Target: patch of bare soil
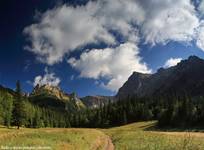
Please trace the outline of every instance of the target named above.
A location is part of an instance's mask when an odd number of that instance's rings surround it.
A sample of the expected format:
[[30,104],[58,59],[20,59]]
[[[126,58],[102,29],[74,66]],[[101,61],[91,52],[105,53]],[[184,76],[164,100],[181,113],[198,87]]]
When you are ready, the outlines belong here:
[[91,148],[91,150],[100,150],[98,149],[107,150],[114,150],[114,146],[110,137],[108,136],[104,136],[106,137],[101,137],[97,138],[94,144]]
[[110,137],[108,135],[106,142],[106,146],[105,144],[104,150],[114,150],[114,146]]

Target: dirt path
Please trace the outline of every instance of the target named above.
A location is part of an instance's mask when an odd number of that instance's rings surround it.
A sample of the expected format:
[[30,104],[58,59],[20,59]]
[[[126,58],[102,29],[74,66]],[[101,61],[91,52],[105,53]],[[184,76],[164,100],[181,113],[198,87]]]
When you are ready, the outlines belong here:
[[104,150],[114,150],[114,146],[110,137],[108,135],[106,141],[107,141],[105,147],[104,145]]
[[114,150],[114,146],[110,137],[106,135],[103,136],[105,137],[100,137],[96,139],[96,142],[95,140],[93,147],[92,145],[91,150],[96,150],[100,149],[105,150]]

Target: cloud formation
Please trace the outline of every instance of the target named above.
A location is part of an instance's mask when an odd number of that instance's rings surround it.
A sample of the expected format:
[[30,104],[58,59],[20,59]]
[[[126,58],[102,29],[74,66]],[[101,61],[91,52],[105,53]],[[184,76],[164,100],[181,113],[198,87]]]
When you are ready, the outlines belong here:
[[35,77],[33,84],[34,87],[37,85],[41,86],[46,85],[54,86],[58,86],[61,81],[60,78],[56,77],[54,73],[49,73],[47,69],[45,69],[45,75],[43,76],[40,75]]
[[200,4],[198,8],[199,12],[200,10],[201,15],[204,15],[204,1],[202,0],[200,0]]
[[48,11],[41,16],[39,23],[30,26],[24,29],[24,33],[29,36],[32,44],[29,48],[28,46],[27,49],[36,54],[38,59],[42,62],[52,65],[55,63],[62,61],[65,54],[68,54],[72,51],[76,49],[91,43],[95,43],[104,42],[109,44],[114,43],[114,37],[98,22],[97,18],[92,17],[94,14],[96,5],[92,5],[92,2],[88,5],[75,8],[64,5],[60,7]]
[[141,58],[138,56],[139,52],[139,48],[134,45],[136,44],[129,43],[125,43],[115,48],[95,49],[85,52],[82,53],[79,59],[74,58],[70,58],[68,61],[69,64],[80,72],[80,77],[91,78],[97,79],[104,78],[108,79],[108,83],[102,83],[103,86],[113,91],[117,91],[119,87],[121,87],[123,84],[128,78],[130,74],[134,71],[136,71],[144,73],[150,73],[151,71],[147,66],[146,64],[142,62]]
[[[96,44],[102,42],[108,44],[119,44],[113,33],[115,32],[120,35],[123,41],[134,42],[144,38],[144,42],[149,43],[153,45],[159,43],[165,44],[170,41],[189,42],[195,38],[196,30],[199,26],[199,18],[197,17],[197,13],[194,6],[190,0],[170,0],[166,1],[162,0],[127,0],[123,1],[119,0],[100,0],[96,1],[90,1],[85,5],[74,7],[67,5],[63,5],[53,9],[49,10],[40,16],[38,23],[31,25],[24,30],[24,32],[29,38],[32,45],[26,48],[36,54],[38,59],[43,62],[51,65],[58,62],[62,61],[65,54],[68,54],[73,51],[88,44],[94,43]],[[199,9],[202,5],[201,2]]]
[[103,43],[108,47],[104,49],[90,49],[89,51],[83,52],[78,60],[74,58],[70,58],[68,62],[72,67],[80,71],[80,76],[84,77],[97,79],[103,77],[108,78],[108,83],[103,85],[111,90],[115,90],[124,83],[127,78],[133,71],[148,72],[151,70],[144,64],[146,63],[141,63],[141,57],[138,56],[139,52],[138,43],[143,43],[152,45],[161,44],[165,44],[171,41],[186,43],[194,42],[200,49],[204,50],[204,24],[200,16],[203,12],[203,1],[199,1],[199,5],[196,9],[191,0],[97,0],[95,1],[89,1],[86,5],[82,5],[75,7],[65,4],[49,10],[41,15],[40,16],[38,22],[29,26],[24,29],[24,33],[28,38],[31,44],[25,48],[34,53],[39,61],[51,65],[61,62],[65,58],[69,57],[72,52],[78,49],[82,49],[89,44],[99,44]]
[[146,43],[150,43],[154,45],[155,44],[160,43],[164,44],[170,41],[187,42],[188,42],[194,39],[196,29],[199,25],[199,20],[197,17],[197,13],[196,13],[194,5],[192,4],[190,0],[156,0],[158,1],[152,0],[139,0],[139,2],[143,7],[145,11],[145,19],[141,27],[142,33],[145,39]]
[[176,66],[180,61],[181,63],[182,58],[171,58],[169,59],[165,62],[164,67],[167,68],[174,66]]
[[202,50],[204,51],[204,22],[203,20],[200,24],[199,29],[198,27],[197,38],[196,45]]

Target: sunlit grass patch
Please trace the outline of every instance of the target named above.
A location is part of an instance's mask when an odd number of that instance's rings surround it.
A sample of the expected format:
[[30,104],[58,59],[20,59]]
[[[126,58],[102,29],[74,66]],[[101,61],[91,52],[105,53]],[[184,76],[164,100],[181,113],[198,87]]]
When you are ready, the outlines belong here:
[[[100,147],[100,145],[96,145],[94,144],[98,142],[97,140],[102,137],[105,137],[106,135],[100,131],[92,129],[48,129],[44,128],[46,129],[26,129],[14,130],[4,129],[0,130],[0,139],[3,132],[4,132],[6,138],[2,138],[0,141],[0,146],[11,146],[9,147],[16,146],[32,146],[30,147],[39,146],[47,146],[52,148],[53,149],[65,149],[76,150],[74,149],[83,150],[89,150],[91,147],[96,146]],[[103,145],[103,140],[102,142],[98,144]]]
[[175,134],[167,134],[168,132],[149,131],[147,129],[155,125],[156,122],[152,121],[154,122],[141,122],[114,128],[108,129],[103,131],[110,136],[111,136],[113,143],[115,146],[116,150],[203,150],[204,148],[204,138],[199,137],[194,135],[194,133],[182,132],[182,134],[181,135]]

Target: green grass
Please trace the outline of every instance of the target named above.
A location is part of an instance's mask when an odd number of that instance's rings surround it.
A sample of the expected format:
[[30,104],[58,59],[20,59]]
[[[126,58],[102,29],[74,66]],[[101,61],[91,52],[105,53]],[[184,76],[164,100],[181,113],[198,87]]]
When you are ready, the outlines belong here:
[[11,147],[16,146],[27,147],[25,146],[39,147],[37,146],[45,147],[49,147],[53,149],[60,150],[58,149],[67,150],[65,149],[74,150],[88,150],[92,148],[96,148],[100,149],[104,144],[102,139],[107,137],[106,136],[106,135],[100,131],[92,129],[48,129],[50,128],[42,129],[19,129],[21,130],[13,129],[5,129],[1,128],[0,131],[0,146],[6,146]]
[[67,129],[52,128],[32,129],[27,129],[23,128],[19,130],[13,128],[11,129],[7,129],[3,127],[0,127],[0,150],[2,146],[29,146],[36,147],[41,146],[50,147],[51,149],[62,150],[102,150],[107,148],[107,136],[108,134],[111,138],[116,150],[204,150],[204,133],[194,132],[166,132],[153,130],[156,123],[155,120],[151,122],[143,122],[135,123],[119,127],[112,128],[108,129],[77,129],[73,128]]
[[134,123],[129,125],[113,128],[106,130],[102,130],[111,137],[116,150],[204,150],[204,133],[200,133],[180,132],[163,132],[146,130],[148,129],[155,125],[155,121],[151,122],[144,122]]

